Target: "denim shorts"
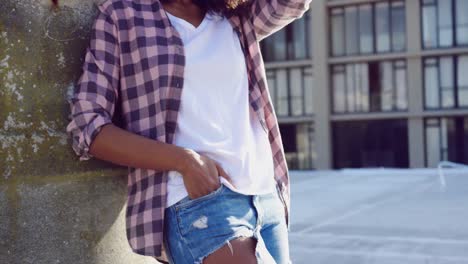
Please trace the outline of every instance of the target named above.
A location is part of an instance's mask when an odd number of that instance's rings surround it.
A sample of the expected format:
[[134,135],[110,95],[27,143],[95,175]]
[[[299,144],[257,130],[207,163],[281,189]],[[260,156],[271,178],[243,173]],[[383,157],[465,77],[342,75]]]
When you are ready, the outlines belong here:
[[258,195],[246,195],[235,192],[222,184],[219,188],[207,195],[193,199],[186,197],[169,207],[165,208],[164,239],[164,246],[170,263],[181,264],[201,264],[206,256],[227,244],[232,252],[232,247],[229,241],[239,237],[252,237],[257,240],[255,254],[258,263],[268,263],[286,264],[290,263],[289,254],[288,231],[285,219],[284,207],[276,191],[268,194]]

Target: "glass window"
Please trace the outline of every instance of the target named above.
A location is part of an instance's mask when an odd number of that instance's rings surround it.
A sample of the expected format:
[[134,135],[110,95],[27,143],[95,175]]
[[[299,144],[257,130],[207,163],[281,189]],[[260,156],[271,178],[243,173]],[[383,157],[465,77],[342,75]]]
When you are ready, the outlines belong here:
[[358,18],[357,7],[355,6],[350,6],[345,8],[345,22],[346,44],[346,54],[356,54],[358,51],[358,41],[357,39],[359,35],[358,32]]
[[438,5],[439,11],[438,16],[439,38],[439,46],[444,47],[448,47],[453,45],[453,34],[452,11],[452,0],[444,0],[442,1],[438,1]]
[[356,110],[360,112],[368,112],[369,110],[369,75],[368,64],[366,63],[360,63],[358,69],[356,73],[356,81],[357,85],[356,98]]
[[422,22],[423,44],[425,48],[444,48],[459,45],[468,45],[468,0],[422,0]]
[[262,54],[265,60],[268,61],[282,60],[286,60],[287,56],[287,51],[286,32],[282,30],[281,30],[272,35],[272,36],[268,37],[262,41]]
[[424,60],[425,99],[425,107],[428,109],[468,107],[468,73],[468,55],[462,56],[447,56],[435,58],[428,58]]
[[436,167],[440,161],[448,161],[460,163],[468,163],[468,117],[458,116],[460,117],[432,118],[427,118],[425,121],[426,165],[429,167]]
[[432,167],[437,167],[438,163],[442,160],[441,157],[440,133],[440,131],[438,119],[430,119],[426,121],[426,160],[427,166]]
[[457,0],[456,3],[456,28],[457,44],[460,45],[464,45],[468,44],[468,0]]
[[313,168],[313,158],[314,154],[313,149],[316,149],[313,147],[314,141],[314,130],[313,123],[307,122],[308,123],[290,124],[280,124],[279,127],[280,131],[283,141],[285,156],[289,168],[297,170],[309,170]]
[[355,82],[355,68],[358,66],[353,64],[350,64],[346,65],[346,90],[345,94],[346,98],[346,107],[347,105],[346,111],[350,112],[354,112],[356,111],[355,106],[355,89],[356,91]]
[[394,89],[393,88],[393,84],[392,79],[393,81],[392,70],[392,63],[390,62],[384,62],[380,63],[380,79],[381,85],[380,83],[381,91],[381,110],[384,111],[391,111],[393,108],[394,97],[393,96]]
[[288,92],[288,88],[287,71],[283,69],[276,71],[277,89],[277,115],[283,116],[287,116],[289,113],[289,106],[288,101],[289,103]]
[[408,108],[407,89],[407,85],[406,70],[404,62],[397,62],[395,71],[396,87],[396,108],[399,110],[405,110]]
[[331,44],[332,46],[331,55],[336,56],[375,53],[394,51],[398,52],[406,50],[406,24],[405,1],[393,1],[381,1],[373,3],[357,4],[331,8],[330,13]]
[[297,59],[305,59],[308,57],[308,53],[309,47],[307,46],[308,42],[307,40],[308,32],[307,33],[308,27],[306,26],[310,23],[308,17],[307,12],[303,17],[302,19],[299,19],[292,23],[291,28],[292,26],[292,38],[289,43],[293,43],[294,47],[289,50],[293,50],[293,53],[292,58]]
[[309,115],[313,113],[312,98],[313,83],[312,76],[312,67],[293,67],[291,68],[287,68],[271,69],[267,70],[267,77],[269,89],[272,101],[277,115],[283,117]]
[[455,106],[454,97],[454,79],[453,72],[454,74],[453,63],[453,57],[444,57],[440,59],[440,83],[442,107],[450,108]]
[[439,85],[438,71],[437,62],[435,59],[425,60],[425,96],[426,108],[439,108]]
[[347,121],[337,121],[332,124],[333,161],[335,169],[348,168],[377,167],[389,167],[406,168],[409,166],[408,149],[408,140],[407,121],[400,119],[388,119],[385,120]]
[[312,69],[311,67],[307,67],[304,71],[304,83],[305,95],[304,93],[305,101],[305,111],[307,115],[313,114],[313,93],[312,95],[313,87],[313,78]]
[[333,113],[356,112],[389,111],[405,111],[408,107],[407,97],[406,62],[401,59],[396,61],[389,61],[336,65],[332,67],[332,80],[333,90],[332,88],[333,109]]
[[291,115],[296,116],[303,115],[303,87],[302,68],[296,68],[290,70],[290,77],[289,75],[290,80],[291,100],[290,102],[292,110],[292,111]]
[[376,4],[376,11],[375,20],[377,36],[376,35],[377,45],[377,52],[385,52],[390,51],[390,32],[389,27],[390,29],[389,20],[390,15],[389,8],[389,4],[386,2]]
[[331,27],[332,45],[332,54],[335,56],[339,56],[344,55],[345,48],[344,47],[345,43],[344,36],[344,17],[343,12],[341,8],[336,8],[338,9],[332,9],[331,20]]
[[361,53],[372,53],[374,50],[373,44],[374,42],[373,27],[372,6],[370,5],[361,5],[359,8],[359,28],[360,36],[359,43]]
[[333,106],[334,112],[338,112],[337,113],[346,111],[345,90],[346,89],[345,82],[345,78],[344,67],[342,66],[337,66],[333,68]]
[[404,2],[392,2],[392,11],[391,15],[392,27],[392,51],[401,51],[405,50],[406,44],[406,18],[404,6]]
[[269,71],[266,71],[267,82],[270,96],[273,107],[277,107],[276,103],[277,97],[276,99],[277,88],[275,71]]
[[423,41],[424,47],[436,47],[437,45],[437,28],[436,24],[437,22],[436,17],[437,17],[435,5],[427,5],[423,6],[422,14],[423,36]]
[[262,54],[265,61],[279,61],[299,59],[305,59],[309,58],[310,51],[309,42],[310,33],[309,31],[310,17],[309,12],[306,12],[302,18],[296,20],[284,28],[261,41]]
[[457,74],[458,78],[457,84],[458,88],[458,102],[460,107],[467,107],[468,105],[468,56],[460,56],[458,59],[458,70]]

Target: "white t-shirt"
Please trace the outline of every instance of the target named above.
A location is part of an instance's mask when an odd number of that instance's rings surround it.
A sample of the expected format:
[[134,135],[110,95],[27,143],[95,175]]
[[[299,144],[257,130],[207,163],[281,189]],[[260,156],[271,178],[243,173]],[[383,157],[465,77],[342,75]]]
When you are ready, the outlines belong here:
[[[207,13],[200,25],[196,27],[187,21],[167,13],[171,22],[181,37],[184,45],[186,62],[184,77],[184,82],[174,141],[175,145],[192,149],[198,153],[203,154],[218,162],[232,179],[235,187],[221,176],[221,182],[233,191],[245,194],[262,194],[274,191],[276,187],[271,149],[267,134],[250,105],[249,100],[248,78],[245,60],[238,36],[227,19],[223,17]],[[188,195],[181,175],[176,171],[169,171],[167,188],[168,196],[166,207],[170,206]]]

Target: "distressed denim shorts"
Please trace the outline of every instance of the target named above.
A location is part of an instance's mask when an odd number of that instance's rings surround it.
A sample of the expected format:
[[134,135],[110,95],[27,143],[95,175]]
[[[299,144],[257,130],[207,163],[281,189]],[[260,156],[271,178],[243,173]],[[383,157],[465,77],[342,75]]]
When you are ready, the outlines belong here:
[[256,253],[257,263],[268,263],[286,264],[291,263],[289,257],[288,231],[285,219],[284,207],[276,191],[268,194],[258,195],[245,195],[232,191],[222,183],[219,188],[207,195],[192,200],[187,196],[171,206],[165,209],[164,238],[164,244],[170,264],[201,264],[206,256],[227,244],[232,251],[230,240],[240,237],[252,237],[256,239]]

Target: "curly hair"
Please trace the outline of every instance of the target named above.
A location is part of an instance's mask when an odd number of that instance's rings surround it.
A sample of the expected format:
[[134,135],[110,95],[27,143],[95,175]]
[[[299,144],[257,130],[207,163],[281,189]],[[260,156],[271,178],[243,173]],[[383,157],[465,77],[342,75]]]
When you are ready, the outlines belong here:
[[[251,1],[247,0],[193,0],[193,3],[201,8],[206,11],[225,15],[242,14],[246,11]],[[174,0],[159,0],[164,3],[173,1]]]

